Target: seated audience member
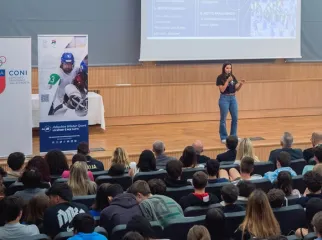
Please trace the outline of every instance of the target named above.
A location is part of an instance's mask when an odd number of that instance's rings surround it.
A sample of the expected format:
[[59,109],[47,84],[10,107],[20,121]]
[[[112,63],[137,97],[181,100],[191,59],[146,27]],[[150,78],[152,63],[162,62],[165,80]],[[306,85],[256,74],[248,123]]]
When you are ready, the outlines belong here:
[[290,173],[286,171],[283,171],[279,173],[277,177],[277,181],[276,183],[278,188],[282,190],[285,194],[287,196],[296,196],[301,197],[301,193],[297,189],[293,189],[292,178],[291,174]]
[[140,208],[135,196],[130,193],[123,193],[123,188],[118,184],[113,184],[108,188],[114,191],[112,191],[109,197],[108,195],[110,205],[105,208],[101,211],[100,218],[100,225],[105,228],[110,235],[115,226],[122,224],[127,224],[131,220],[133,216],[142,215]]
[[120,189],[118,184],[114,184],[104,183],[100,185],[97,190],[95,201],[92,207],[92,210],[90,210],[91,215],[95,217],[98,216],[100,216],[101,211],[110,205],[110,200],[117,195],[121,193],[123,193],[123,188],[122,190]]
[[97,189],[96,183],[90,180],[87,173],[87,166],[86,162],[82,162],[78,161],[71,166],[70,175],[67,183],[70,187],[74,196],[80,196],[91,195],[96,194],[96,187]]
[[[121,164],[125,169],[129,169],[130,167],[130,165],[129,158],[127,153],[124,148],[118,147],[114,150],[113,156],[111,161],[112,167],[115,164]],[[136,167],[136,164],[137,163],[133,162],[135,165]]]
[[295,160],[304,158],[303,157],[303,153],[301,149],[298,149],[292,148],[293,140],[293,136],[288,132],[284,132],[283,137],[282,135],[280,143],[282,148],[280,149],[276,149],[271,151],[269,157],[269,161],[272,162],[276,167],[276,162],[280,152],[287,152],[290,156],[290,160]]
[[219,202],[219,199],[214,195],[205,191],[208,181],[207,175],[203,172],[199,171],[195,173],[194,172],[192,180],[194,188],[194,193],[190,193],[188,196],[184,196],[181,198],[179,203],[183,210],[191,206],[208,206]]
[[98,171],[102,171],[104,170],[104,166],[102,162],[93,158],[89,155],[90,153],[90,151],[89,146],[87,142],[80,142],[77,148],[77,153],[80,154],[84,155],[86,158],[86,162],[88,166],[88,169],[93,172]]
[[309,171],[303,176],[303,180],[307,188],[306,189],[303,197],[302,197],[297,200],[297,204],[299,204],[303,206],[305,208],[307,202],[312,198],[317,198],[322,199],[322,195],[321,191],[322,185],[322,176],[319,174],[313,171]]
[[144,217],[142,216],[135,216],[127,223],[126,230],[126,231],[131,232],[136,232],[140,234],[144,239],[148,240],[150,239],[154,239],[156,236],[150,222]]
[[123,240],[148,240],[143,238],[145,237],[142,236],[142,235],[137,232],[131,231],[132,232],[127,232],[122,239]]
[[253,238],[260,239],[278,239],[281,235],[280,225],[276,219],[273,212],[271,208],[266,194],[261,190],[256,189],[250,196],[248,202],[246,211],[246,215],[243,221],[238,230],[235,234],[234,239],[249,239]]
[[4,240],[17,239],[24,239],[24,238],[39,234],[39,231],[36,225],[26,225],[20,224],[20,220],[22,216],[23,212],[23,201],[18,197],[14,196],[10,196],[3,199],[3,209],[2,213],[5,221],[5,225],[1,227],[0,228],[0,239]]
[[194,148],[197,155],[197,163],[200,164],[206,164],[208,160],[209,160],[211,159],[207,156],[203,155],[200,155],[203,153],[204,149],[204,147],[201,141],[200,140],[196,140],[192,145],[193,149]]
[[95,226],[95,221],[91,215],[86,213],[81,213],[76,215],[73,219],[71,224],[73,227],[74,236],[67,239],[70,240],[106,240],[108,239],[104,236],[96,232],[94,232]]
[[227,240],[229,239],[228,234],[226,230],[226,222],[225,215],[222,209],[218,208],[212,208],[210,209],[209,209],[206,215],[205,222],[205,226],[208,230],[210,234],[211,238],[211,240]]
[[322,211],[322,199],[316,198],[312,198],[307,202],[306,207],[306,221],[308,224],[306,228],[300,228],[296,230],[295,234],[299,239],[303,239],[308,233],[313,232],[314,232],[314,228],[312,224],[312,220],[315,214],[316,214],[321,211]]
[[38,228],[41,233],[43,232],[43,227],[44,213],[49,206],[49,199],[47,195],[42,194],[40,195],[34,196],[29,202],[26,207],[26,213],[25,211],[24,221],[28,224],[35,224]]
[[77,214],[82,213],[88,212],[88,208],[83,204],[77,203],[72,202],[73,195],[71,189],[67,183],[54,183],[50,189],[45,193],[49,198],[50,203],[50,207],[45,211],[43,225],[45,235],[46,234],[53,238],[59,233],[66,231],[70,232],[73,231],[73,228],[70,228],[70,223],[71,225],[72,220]]
[[251,140],[248,138],[243,138],[239,144],[238,147],[237,151],[235,164],[240,164],[241,159],[245,157],[249,157],[253,158],[255,162],[259,162],[258,157],[255,155],[253,146]]
[[48,164],[43,157],[39,156],[35,156],[35,157],[28,161],[26,166],[25,169],[38,169],[41,175],[41,180],[42,182],[46,182],[50,183],[51,179],[50,176],[50,172]]
[[183,166],[183,168],[190,168],[203,167],[203,165],[198,165],[197,162],[197,155],[195,149],[191,146],[187,146],[184,150],[182,154],[182,155],[179,160],[182,162]]
[[7,172],[2,168],[4,167],[0,167],[0,177],[1,177],[4,178],[2,177],[7,177]]
[[237,187],[233,184],[228,184],[230,185],[226,185],[221,188],[221,197],[223,200],[224,201],[220,203],[225,207],[223,209],[224,213],[236,212],[246,210],[242,206],[235,204],[237,200],[239,195],[239,191]]
[[176,158],[167,156],[165,153],[165,146],[163,142],[161,141],[155,141],[153,144],[152,148],[156,158],[156,167],[159,169],[165,169],[167,162],[171,161],[172,160],[177,160]]
[[[166,186],[164,181],[160,179],[150,179],[148,182],[149,188],[150,186],[151,194],[155,195],[156,194],[161,195],[165,195],[166,191]],[[175,161],[177,161],[176,159]]]
[[254,180],[261,179],[262,177],[262,176],[255,174],[251,175],[254,170],[254,159],[250,157],[245,157],[241,160],[240,167],[240,174],[237,169],[233,168],[232,167],[229,171],[230,179],[236,184],[241,180]]
[[7,173],[7,177],[15,178],[19,178],[21,175],[23,170],[23,166],[25,161],[25,156],[23,153],[19,152],[14,152],[9,155],[7,160],[7,164],[10,169]]
[[124,165],[123,165],[119,163],[115,163],[114,165],[113,163],[108,171],[108,175],[113,177],[117,176],[121,176],[125,174],[125,170]]
[[[322,145],[315,147],[313,151],[314,153],[314,160],[316,163],[317,164],[321,164],[322,162]],[[303,170],[302,173],[303,176],[306,172],[311,171],[313,170],[314,166],[315,165],[306,165]]]
[[139,179],[138,181],[134,182],[130,188],[129,188],[128,192],[136,196],[137,202],[139,202],[139,206],[143,216],[150,221],[159,221],[160,225],[165,226],[170,220],[175,219],[182,218],[184,217],[182,209],[179,204],[172,199],[166,196],[160,195],[152,195],[148,183]]
[[277,180],[278,174],[283,171],[289,172],[290,173],[292,177],[297,176],[296,172],[290,167],[291,159],[290,154],[286,152],[282,151],[278,153],[276,164],[277,169],[276,170],[272,172],[268,172],[264,174],[264,178],[268,179],[269,180],[273,183]]
[[[77,162],[82,162],[87,163],[86,162],[86,157],[84,155],[80,154],[75,154],[72,159],[72,166]],[[86,166],[86,171],[88,176],[91,181],[94,181],[94,177],[92,172],[90,171],[88,171],[88,167],[87,164],[86,164],[87,168]],[[70,170],[65,170],[62,174],[62,178],[69,178],[70,174]]]
[[314,148],[318,146],[322,146],[322,132],[313,132],[311,138],[312,148],[305,149],[303,152],[303,157],[308,163],[314,156]]
[[156,164],[156,160],[154,155],[152,151],[148,150],[144,150],[140,155],[138,163],[136,166],[134,166],[131,161],[130,167],[129,174],[131,177],[140,172],[146,172],[157,171]]
[[229,178],[228,174],[226,170],[220,169],[220,163],[216,160],[211,159],[206,162],[206,167],[208,175],[208,183],[212,184],[225,182],[229,182]]
[[49,167],[50,173],[50,175],[57,175],[61,176],[62,175],[64,171],[68,171],[69,169],[68,162],[67,164],[67,159],[65,155],[62,151],[58,150],[51,150],[45,155],[45,159],[47,162]]
[[285,198],[285,193],[280,189],[271,189],[267,194],[267,195],[271,208],[279,208],[283,206]]
[[41,175],[38,169],[31,169],[23,172],[21,179],[21,183],[22,182],[24,186],[24,190],[19,191],[15,192],[15,194],[14,195],[19,197],[26,203],[32,198],[36,195],[41,194],[45,194],[45,193],[47,189],[40,188],[41,182]]
[[252,192],[256,189],[256,185],[250,181],[244,180],[237,182],[237,186],[239,190],[239,195],[237,200],[241,202],[247,203],[248,199],[248,198]]
[[165,178],[165,183],[167,187],[174,188],[182,187],[191,185],[192,184],[185,179],[181,179],[182,171],[183,171],[182,168],[183,166],[181,161],[176,160],[172,160],[168,162],[166,166],[167,175]]
[[312,224],[314,228],[317,238],[317,239],[321,239],[322,237],[322,211],[314,215],[312,222]]
[[316,164],[313,169],[314,172],[319,173],[322,177],[322,164]]
[[187,236],[187,240],[211,240],[211,238],[209,232],[206,227],[205,227],[201,225],[194,225],[189,231]]
[[235,136],[228,136],[226,140],[226,143],[227,151],[218,155],[216,159],[220,162],[232,162],[236,160],[236,153],[237,153],[236,149],[238,145],[238,138]]

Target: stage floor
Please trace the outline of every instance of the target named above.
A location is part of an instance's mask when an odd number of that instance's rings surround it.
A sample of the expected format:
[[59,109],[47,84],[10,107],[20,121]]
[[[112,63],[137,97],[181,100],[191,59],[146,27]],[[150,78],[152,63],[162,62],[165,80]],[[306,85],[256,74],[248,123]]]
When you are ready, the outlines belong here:
[[[185,146],[191,145],[197,138],[203,142],[205,149],[205,153],[211,157],[215,157],[220,152],[225,151],[225,145],[220,142],[218,131],[219,125],[219,121],[207,121],[203,122],[174,123],[160,124],[123,126],[109,126],[105,132],[98,127],[90,127],[90,148],[103,148],[105,151],[93,151],[91,154],[98,158],[110,158],[115,148],[120,146],[126,149],[132,159],[137,160],[137,157],[142,150],[152,148],[152,143],[156,140],[163,140],[166,146],[166,151],[170,155],[178,157],[182,152]],[[270,149],[278,148],[281,135],[286,131],[293,133],[295,146],[302,148],[310,146],[310,138],[313,131],[321,130],[322,116],[308,116],[306,117],[290,117],[276,118],[254,119],[244,119],[239,121],[238,129],[239,137],[261,137],[265,140],[252,141],[255,147],[256,154],[262,161],[267,160]],[[34,154],[39,154],[39,139],[36,135],[34,138]],[[230,127],[230,120],[228,124]]]

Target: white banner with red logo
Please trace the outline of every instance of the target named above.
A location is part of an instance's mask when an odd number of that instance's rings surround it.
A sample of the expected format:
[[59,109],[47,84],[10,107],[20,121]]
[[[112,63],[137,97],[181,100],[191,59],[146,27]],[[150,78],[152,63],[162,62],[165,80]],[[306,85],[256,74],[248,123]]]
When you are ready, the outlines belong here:
[[0,141],[0,157],[7,157],[10,153],[18,151],[28,155],[32,155],[32,114],[31,81],[31,37],[9,37],[7,38],[0,38],[0,109],[1,113],[0,120],[0,132],[1,136]]

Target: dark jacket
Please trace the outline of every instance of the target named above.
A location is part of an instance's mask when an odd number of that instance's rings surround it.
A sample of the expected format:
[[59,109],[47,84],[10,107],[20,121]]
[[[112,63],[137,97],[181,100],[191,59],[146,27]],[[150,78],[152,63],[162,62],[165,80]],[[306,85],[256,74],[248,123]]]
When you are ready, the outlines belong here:
[[169,178],[168,175],[164,180],[165,183],[167,187],[174,188],[184,187],[187,186],[191,186],[191,183],[189,182],[185,179],[180,180],[176,179]]
[[104,170],[104,166],[102,162],[91,157],[91,156],[88,155],[86,156],[87,160],[88,169],[93,172],[98,171],[102,171]]
[[[313,157],[314,159],[314,149],[313,147],[311,148],[305,149],[303,152],[303,157],[308,163]],[[322,144],[318,144],[317,146],[322,146]]]
[[315,194],[309,193],[311,194],[307,194],[307,195],[302,197],[297,200],[296,204],[300,204],[303,208],[305,208],[308,201],[312,198],[318,198],[322,199],[322,194]]
[[118,194],[115,198],[114,197],[110,205],[101,211],[100,220],[100,225],[106,229],[110,235],[114,227],[121,224],[126,224],[131,220],[133,216],[140,215],[141,217],[142,213],[134,195],[129,193]]
[[224,214],[225,213],[229,213],[236,212],[245,211],[245,208],[243,206],[235,204],[229,204],[231,205],[227,205],[223,207]]
[[276,149],[271,151],[269,157],[269,161],[273,163],[276,169],[276,162],[277,156],[278,156],[280,152],[284,151],[289,153],[291,157],[291,161],[292,160],[302,159],[303,157],[303,153],[301,149],[285,148],[281,148],[283,149]]
[[162,155],[156,156],[156,165],[157,169],[164,169],[166,168],[166,164],[170,161],[173,160],[177,160],[176,158],[167,156],[164,154],[160,154]]
[[225,152],[224,153],[218,154],[216,159],[220,162],[225,162],[229,161],[227,162],[235,161],[236,159],[236,155],[237,151],[235,150],[229,150]]
[[184,210],[189,207],[194,206],[208,206],[219,202],[219,199],[214,195],[210,193],[209,193],[208,197],[204,197],[204,198],[197,196],[193,193],[190,193],[190,194],[181,198],[179,203],[183,210]]
[[207,156],[203,155],[197,155],[197,163],[200,164],[206,164],[208,160],[209,160],[211,159]]

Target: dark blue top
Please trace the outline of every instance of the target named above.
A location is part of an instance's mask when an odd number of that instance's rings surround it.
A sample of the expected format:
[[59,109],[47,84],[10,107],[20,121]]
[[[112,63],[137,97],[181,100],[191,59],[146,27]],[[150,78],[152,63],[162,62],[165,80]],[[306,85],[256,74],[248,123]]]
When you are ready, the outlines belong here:
[[[223,94],[231,94],[236,92],[236,85],[238,82],[236,78],[232,74],[233,79],[228,85],[224,92],[221,93]],[[228,78],[226,74],[222,74],[218,76],[217,79],[216,85],[218,86],[226,84],[225,83],[227,78]]]

